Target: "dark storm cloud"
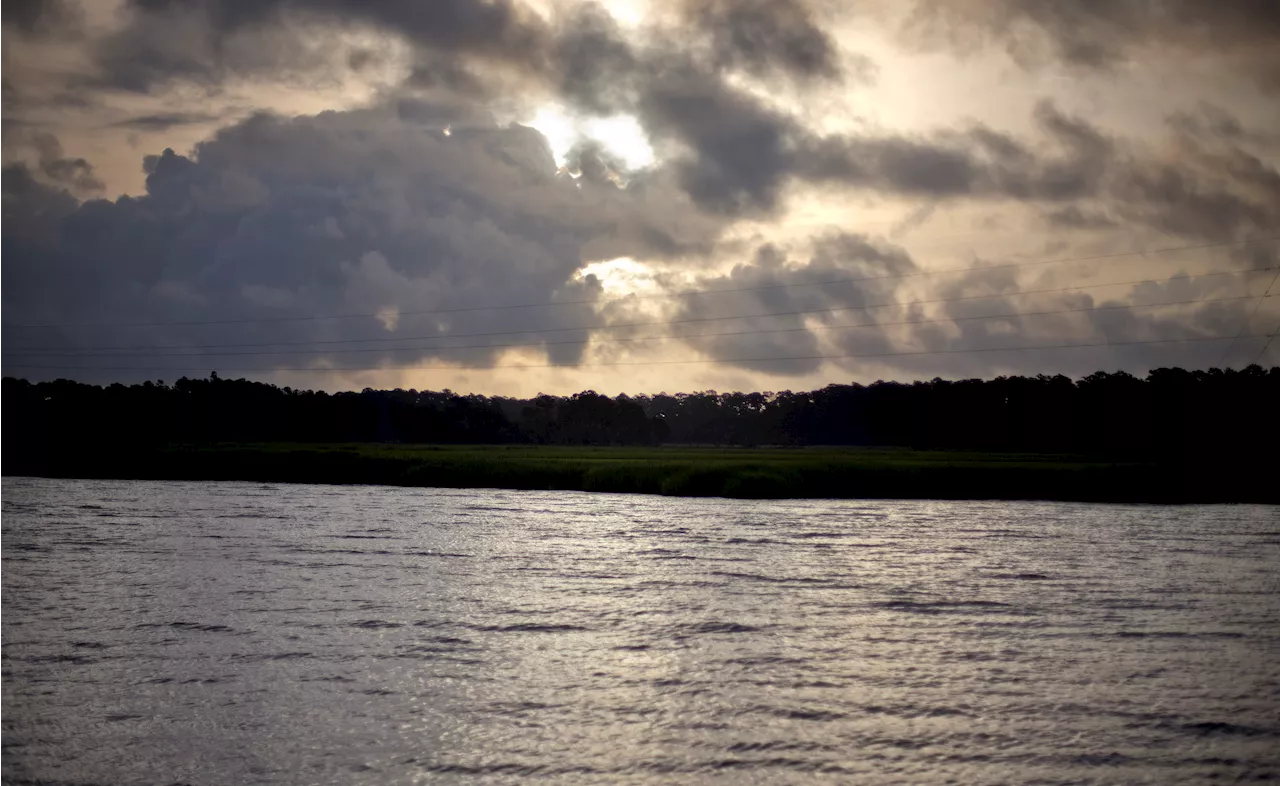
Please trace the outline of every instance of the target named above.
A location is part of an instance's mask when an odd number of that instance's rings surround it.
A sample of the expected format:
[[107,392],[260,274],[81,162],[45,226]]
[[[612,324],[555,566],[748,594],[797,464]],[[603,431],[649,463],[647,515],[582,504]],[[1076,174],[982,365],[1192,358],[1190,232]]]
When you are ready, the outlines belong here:
[[[800,357],[821,355],[830,336],[837,335],[867,351],[884,351],[890,344],[884,333],[874,327],[849,331],[815,331],[809,326],[875,323],[876,310],[861,311],[857,308],[891,302],[903,276],[918,271],[915,263],[903,249],[854,234],[840,233],[816,238],[807,262],[790,262],[782,250],[771,244],[760,245],[751,261],[736,265],[727,274],[700,278],[697,283],[698,290],[753,290],[700,295],[681,299],[681,307],[674,319],[759,315],[687,326],[679,332],[690,334],[681,340],[712,358],[728,361],[730,365],[772,374],[796,374],[814,372],[824,363],[821,359],[781,362],[755,359],[775,357]],[[746,331],[780,331],[771,333]]]
[[608,187],[617,185],[624,176],[627,168],[620,158],[609,153],[600,143],[593,141],[584,141],[572,148],[566,156],[565,166],[571,173],[580,178],[580,186],[589,187]]
[[95,174],[93,165],[84,158],[66,156],[58,138],[50,133],[20,127],[9,135],[5,142],[15,148],[27,147],[35,154],[31,163],[32,171],[27,171],[27,177],[36,174],[55,187],[65,189],[82,196],[100,192],[104,186]]
[[80,157],[63,156],[63,147],[54,134],[48,133],[36,134],[33,145],[40,156],[40,170],[46,177],[63,186],[79,191],[102,191],[102,182],[93,175],[93,165]]
[[[87,45],[97,70],[79,79],[74,86],[85,91],[110,90],[144,94],[160,93],[175,85],[196,85],[211,95],[220,92],[227,81],[237,78],[259,78],[311,86],[325,79],[331,80],[349,70],[349,64],[336,56],[344,51],[337,37],[338,31],[314,24],[285,24],[281,16],[268,14],[271,24],[224,27],[220,3],[152,3],[144,8],[132,8],[125,26]],[[263,14],[271,11],[270,4],[263,4]]]
[[1143,223],[1175,234],[1223,241],[1249,232],[1273,234],[1280,230],[1280,174],[1272,162],[1260,155],[1274,145],[1270,133],[1247,130],[1236,119],[1219,111],[1197,120],[1189,122],[1187,114],[1173,117],[1170,123],[1176,134],[1171,148],[1163,153],[1129,157],[1109,177],[1109,194],[1113,201],[1113,212],[1125,220]]
[[496,127],[496,122],[492,114],[481,105],[448,97],[436,101],[417,97],[397,97],[383,103],[382,107],[398,121],[423,129],[431,129],[442,132],[447,129],[457,128],[462,129],[469,128],[482,129]]
[[679,159],[675,165],[681,184],[694,200],[705,208],[722,213],[767,212],[775,208],[780,190],[792,169],[788,137],[800,131],[792,120],[704,72],[691,68],[665,75],[650,84],[639,107],[645,126],[680,142],[691,154]]
[[[1034,110],[1036,133],[1019,137],[975,123],[924,133],[873,131],[823,135],[766,95],[833,83],[866,65],[834,44],[811,9],[799,0],[771,3],[680,0],[675,24],[626,31],[600,7],[588,5],[543,20],[512,2],[378,0],[374,2],[206,0],[187,3],[138,1],[119,30],[87,50],[99,69],[84,86],[167,95],[171,86],[218,92],[239,77],[308,86],[386,65],[390,49],[343,37],[373,31],[408,45],[410,77],[376,108],[284,120],[260,115],[225,128],[188,157],[169,151],[146,158],[147,190],[141,197],[76,204],[67,191],[93,189],[92,167],[51,147],[28,166],[5,171],[6,275],[5,306],[13,322],[198,320],[384,312],[381,318],[50,334],[54,344],[300,340],[517,331],[468,343],[579,339],[590,332],[546,333],[547,329],[594,323],[590,300],[601,293],[600,282],[573,278],[583,262],[615,258],[706,260],[735,219],[779,216],[792,189],[816,187],[935,207],[980,200],[994,209],[1028,203],[1055,228],[1069,230],[1123,221],[1191,238],[1234,239],[1279,225],[1280,177],[1261,150],[1267,137],[1219,111],[1174,117],[1172,145],[1119,139],[1045,101]],[[545,139],[530,129],[495,125],[489,105],[537,106],[550,99],[584,115],[634,114],[660,155],[660,164],[635,173],[597,144],[581,143],[564,162],[577,179],[558,173]],[[905,253],[851,234],[818,241],[806,262],[791,262],[778,247],[765,245],[727,274],[698,278],[700,289],[768,286],[914,270]],[[892,330],[811,331],[795,317],[757,317],[735,326],[789,330],[771,335],[689,338],[686,342],[717,358],[814,354],[831,343],[850,353],[877,353],[899,346]],[[895,283],[868,282],[694,298],[675,317],[810,310],[893,300]],[[403,364],[434,357],[481,366],[493,363],[497,349],[322,356],[338,365]],[[941,348],[1005,339],[997,321],[989,325],[921,326],[917,335]],[[153,133],[216,120],[187,104],[119,121],[119,126]],[[551,301],[562,307],[414,317],[400,311]],[[209,358],[212,364],[306,366],[315,357]],[[578,363],[581,346],[547,345],[555,363]],[[745,364],[756,370],[797,373],[798,365]]]
[[557,92],[573,104],[588,111],[607,114],[626,109],[634,103],[639,81],[644,78],[649,65],[624,37],[616,21],[602,8],[592,3],[572,11],[556,38],[551,58],[556,65],[550,77]]
[[[901,373],[950,378],[1007,374],[1062,373],[1079,377],[1105,367],[1143,371],[1162,366],[1212,366],[1221,364],[1226,341],[1205,341],[1264,329],[1248,322],[1255,300],[1223,299],[1259,291],[1260,276],[1185,276],[1179,272],[1139,284],[1094,290],[1023,294],[1028,290],[1053,287],[1057,281],[1045,270],[1039,285],[1010,268],[997,266],[987,270],[973,270],[936,280],[928,297],[941,301],[928,307],[918,304],[883,314],[881,321],[916,321],[911,325],[886,326],[884,331],[840,331],[832,339],[842,353],[864,356],[836,362],[857,375],[869,365],[890,365]],[[882,352],[895,353],[889,357],[873,357]]]
[[[138,63],[114,61],[116,83],[129,89],[144,89],[150,82],[197,74],[201,55],[225,66],[242,66],[231,43],[246,31],[267,32],[278,39],[288,37],[291,24],[334,27],[363,27],[402,36],[439,65],[439,55],[445,54],[513,65],[544,77],[560,74],[565,92],[593,101],[600,99],[612,77],[636,65],[611,16],[602,7],[589,3],[559,15],[550,25],[514,0],[310,0],[133,0],[131,23],[116,43],[140,45]],[[758,74],[786,74],[803,78],[837,78],[843,71],[839,49],[804,0],[753,0],[739,3],[722,0],[682,0],[678,11],[684,22],[680,30],[664,31],[668,40],[674,33],[682,48],[705,47],[711,51],[711,68],[731,67]],[[200,45],[192,51],[163,53],[148,44],[164,30]],[[872,67],[865,59],[854,56],[853,64],[863,75]],[[354,53],[359,63],[371,55],[366,51]],[[582,90],[582,80],[593,82],[590,90]],[[418,75],[430,78],[431,68]]]
[[[889,196],[1065,201],[1098,197],[1116,161],[1114,141],[1088,123],[1059,111],[1052,103],[1042,102],[1034,114],[1044,138],[1029,143],[981,126],[925,136],[859,134],[822,136],[813,132],[795,117],[765,104],[759,97],[729,84],[721,74],[694,58],[681,54],[645,59],[617,40],[618,49],[606,58],[606,67],[618,70],[602,79],[612,91],[602,103],[591,82],[574,81],[569,97],[590,109],[603,106],[634,111],[651,137],[677,145],[667,164],[687,193],[701,208],[722,215],[767,215],[777,210],[788,186],[794,183],[824,184],[876,191]],[[589,56],[573,70],[591,73]],[[597,42],[588,51],[609,51]]]
[[983,126],[918,137],[898,136],[792,137],[803,140],[784,170],[804,181],[871,190],[880,194],[941,199],[978,199],[1055,205],[1045,215],[1051,224],[1064,228],[1098,227],[1121,220],[1191,239],[1221,241],[1280,230],[1280,171],[1256,150],[1267,137],[1219,117],[1218,133],[1185,134],[1186,121],[1173,124],[1182,134],[1167,145],[1113,139],[1082,118],[1068,116],[1051,103],[1042,102],[1033,113],[1043,137],[1024,141]]
[[[55,262],[63,252],[61,230],[62,224],[79,211],[81,203],[66,190],[38,181],[27,164],[8,164],[2,169],[3,233],[0,243],[0,256],[4,261],[4,308],[13,307],[42,313],[53,301],[60,300],[69,311],[89,305],[95,286],[111,272],[102,266],[88,268],[69,281],[62,281],[63,268]],[[6,329],[4,337],[6,350],[16,332]]]
[[3,17],[3,24],[27,31],[33,29],[35,25],[47,16],[52,8],[62,6],[50,0],[11,0],[5,7]]
[[[373,29],[412,44],[414,65],[404,89],[411,93],[424,88],[470,100],[494,96],[505,78],[528,88],[534,104],[552,94],[585,114],[635,113],[655,142],[673,144],[681,151],[672,165],[676,178],[703,209],[722,214],[767,213],[776,209],[781,190],[797,172],[790,150],[808,134],[797,122],[726,79],[734,70],[763,78],[836,79],[843,73],[843,57],[803,0],[743,3],[692,0],[679,6],[686,23],[675,29],[649,30],[644,43],[629,39],[605,10],[591,3],[557,15],[550,24],[509,1],[456,0],[424,4],[402,0],[374,2],[205,0],[189,3],[136,0],[126,25],[94,48],[100,72],[87,85],[145,92],[173,83],[192,83],[214,92],[234,76],[264,76],[283,81],[328,78],[355,66],[362,69],[370,55],[364,47],[349,51],[334,36],[350,28]],[[865,71],[866,64],[853,57],[854,65]],[[902,170],[918,164],[898,161]]]
[[[615,21],[599,7],[589,5],[571,14],[558,36],[552,56],[551,81],[559,95],[578,110],[601,114],[633,112],[653,140],[677,147],[670,167],[683,188],[703,209],[723,215],[771,213],[777,206],[781,190],[794,173],[794,161],[789,149],[805,130],[793,119],[726,80],[727,73],[719,61],[734,46],[719,43],[709,58],[699,47],[699,41],[683,30],[677,40],[637,46],[625,39]],[[684,10],[718,31],[713,15],[744,12],[764,26],[765,7],[745,6],[735,7],[693,3]],[[760,50],[753,69],[806,71],[807,66],[778,52],[766,55],[769,42],[754,42]],[[800,13],[798,5],[779,4],[774,11]],[[751,35],[744,31],[737,46],[751,46]],[[823,49],[823,63],[830,53]]]
[[1043,216],[1045,222],[1051,227],[1061,229],[1095,230],[1112,228],[1119,226],[1117,222],[1107,214],[1070,205],[1066,207],[1048,211]]
[[7,114],[12,114],[12,108],[21,104],[23,98],[18,85],[8,76],[6,75],[0,79],[0,98],[3,102],[3,106]]
[[1005,46],[1016,59],[1029,65],[1051,58],[1075,66],[1092,69],[1108,69],[1126,60],[1198,57],[1220,61],[1269,90],[1280,90],[1280,5],[1272,0],[1104,0],[1097,2],[1050,0],[967,0],[960,2],[919,2],[909,20],[910,30],[925,41],[971,50],[992,43]]
[[1273,129],[1263,130],[1246,128],[1240,120],[1224,109],[1212,104],[1203,102],[1193,111],[1183,111],[1175,112],[1167,118],[1169,127],[1176,132],[1203,143],[1222,143],[1269,152],[1280,150],[1280,131]]
[[[512,0],[374,0],[135,0],[126,6],[127,22],[122,29],[94,45],[100,71],[92,86],[148,93],[175,82],[191,82],[213,88],[231,76],[262,76],[280,78],[292,73],[315,78],[318,73],[359,70],[378,60],[378,51],[363,47],[350,50],[337,44],[337,36],[344,31],[363,30],[400,36],[421,49],[421,56],[413,77],[418,84],[446,82],[453,87],[476,87],[476,77],[452,58],[473,58],[543,71],[550,33],[540,19]],[[334,45],[315,47],[316,39],[331,38]]]
[[935,198],[970,197],[1057,201],[1086,198],[1096,195],[1112,161],[1113,143],[1084,121],[1066,116],[1050,103],[1041,103],[1034,114],[1048,144],[1032,145],[983,126],[929,136],[885,136],[859,135],[804,138],[794,159],[796,171],[805,179],[877,190],[885,193]]
[[796,170],[807,180],[898,193],[911,196],[948,197],[971,194],[977,185],[980,164],[964,146],[907,137],[846,136],[808,139],[794,158]]
[[[489,333],[507,329],[513,334],[460,342],[488,344],[540,341],[545,329],[594,324],[590,300],[600,292],[598,283],[573,279],[589,252],[646,254],[652,237],[674,245],[705,245],[719,226],[686,217],[692,211],[676,191],[650,180],[633,193],[600,182],[581,186],[557,171],[541,134],[521,126],[455,128],[450,134],[401,119],[396,111],[379,109],[286,119],[259,115],[221,131],[189,157],[169,151],[145,158],[146,195],[76,204],[63,190],[39,184],[21,166],[5,171],[5,310],[9,323],[83,323],[304,318],[294,322],[48,331],[5,330],[6,351],[18,345],[62,346],[300,341]],[[497,350],[423,351],[320,357],[174,358],[160,364],[225,366],[408,363],[430,357],[482,367],[492,363]],[[398,312],[544,302],[569,303],[558,307],[414,316]],[[582,347],[555,346],[553,362],[575,363]],[[309,321],[314,315],[380,313],[381,318]],[[147,365],[145,358],[115,358],[119,365]],[[585,337],[586,331],[548,334],[554,339]]]
[[[556,96],[583,114],[633,113],[664,157],[666,173],[705,211],[723,217],[766,217],[778,211],[791,185],[815,184],[875,192],[891,198],[1025,200],[1059,203],[1124,200],[1123,216],[1188,236],[1219,238],[1266,225],[1276,215],[1267,178],[1276,174],[1263,159],[1245,153],[1238,138],[1234,154],[1214,153],[1224,174],[1214,175],[1208,165],[1192,170],[1176,158],[1125,148],[1093,125],[1044,102],[1034,111],[1041,138],[1023,140],[981,125],[929,134],[866,133],[823,135],[728,77],[745,73],[783,90],[801,80],[839,78],[853,54],[841,52],[804,1],[730,3],[722,0],[681,0],[673,5],[682,24],[625,33],[605,10],[589,3],[544,20],[513,1],[452,0],[423,4],[401,0],[355,1],[135,0],[123,29],[93,46],[101,72],[90,83],[144,91],[176,79],[217,91],[231,75],[256,75],[303,84],[367,66],[379,54],[364,44],[353,49],[336,38],[344,29],[371,29],[395,36],[413,46],[412,74],[403,89],[408,96],[424,89],[451,108],[496,97],[535,104]],[[1108,12],[1102,6],[975,0],[967,6],[983,13],[999,8],[1015,21],[1026,14],[1047,24],[1056,19],[1131,19],[1136,32],[1146,18],[1130,3],[1114,4],[1131,10]],[[1186,136],[1244,134],[1222,116],[1174,123]],[[159,129],[182,113],[165,113],[128,120],[143,129]],[[1204,24],[1238,30],[1231,14],[1205,11]],[[1200,20],[1187,5],[1175,2],[1172,17]]]
[[[65,190],[36,180],[24,166],[8,167],[4,179],[7,320],[20,323],[147,322],[304,317],[296,322],[4,333],[7,352],[18,346],[158,345],[277,341],[312,342],[383,337],[452,336],[510,330],[507,335],[457,340],[493,348],[294,356],[123,357],[98,363],[226,367],[405,364],[431,359],[483,368],[495,361],[500,343],[577,340],[592,331],[546,331],[600,322],[589,302],[601,294],[600,282],[573,278],[584,261],[627,255],[643,258],[706,254],[725,225],[682,199],[677,169],[630,173],[597,146],[581,145],[568,156],[578,181],[558,174],[542,136],[528,128],[496,126],[473,113],[453,115],[448,105],[403,101],[384,108],[284,120],[260,115],[223,130],[188,157],[169,151],[144,159],[148,191],[141,197],[78,203]],[[901,275],[919,271],[905,251],[846,232],[817,239],[802,263],[768,243],[726,273],[696,278],[697,289],[762,289],[683,298],[673,320],[749,314],[747,318],[676,327],[687,346],[750,371],[787,375],[815,371],[824,361],[752,362],[749,358],[953,350],[1061,342],[1071,336],[1140,338],[1232,334],[1228,326],[1240,309],[1215,303],[1189,314],[1119,317],[1037,317],[891,327],[880,322],[931,317],[922,307],[857,310],[904,299]],[[1010,295],[941,307],[943,316],[955,318],[1049,307],[1088,307],[1093,301],[1080,294],[1028,301],[1011,296],[1025,286],[1008,270],[968,273],[933,296]],[[974,157],[971,192],[991,187],[993,159],[1043,168],[1031,145],[1007,139],[979,143],[963,136],[945,143]],[[1006,353],[890,358],[903,369],[949,369],[958,374],[1041,368],[1043,357],[1013,362]],[[413,316],[399,312],[556,301],[560,307]],[[552,362],[571,366],[581,361],[582,345],[547,343]],[[317,314],[379,313],[382,319],[306,320]],[[869,327],[834,330],[810,329],[819,326],[871,323]],[[1132,199],[1152,210],[1168,206],[1156,199]],[[779,331],[731,336],[704,335],[746,330]],[[791,312],[854,309],[805,317]],[[1136,291],[1116,296],[1140,300],[1154,294]],[[1271,179],[1259,172],[1253,178],[1262,189]],[[50,162],[66,158],[50,146]],[[883,276],[879,281],[829,282]],[[1006,148],[995,158],[980,151]],[[26,361],[57,364],[55,357]]]
[[1124,172],[1122,177],[1117,178],[1113,188],[1117,209],[1124,218],[1148,225],[1170,234],[1220,241],[1230,240],[1244,231],[1273,231],[1280,227],[1280,204],[1273,200],[1257,201],[1230,189],[1219,181],[1198,175],[1170,163],[1153,162]]
[[[480,100],[494,96],[494,90],[466,64],[455,58],[444,55],[419,54],[402,86],[411,93],[434,92]],[[364,69],[367,64],[363,59],[367,50],[357,49],[348,62],[352,70],[358,72]],[[352,58],[363,64],[357,65],[352,62]]]
[[801,174],[795,152],[812,135],[794,118],[771,106],[727,79],[735,70],[762,78],[839,79],[845,72],[843,60],[849,58],[861,73],[871,67],[856,56],[844,58],[803,1],[727,3],[716,0],[688,0],[677,5],[686,28],[659,31],[647,45],[629,42],[613,19],[599,6],[588,5],[565,17],[548,59],[556,92],[578,109],[594,113],[634,112],[651,138],[677,147],[669,166],[682,187],[701,208],[720,215],[768,214],[775,211],[787,182]]
[[709,33],[716,65],[738,68],[757,75],[788,74],[804,78],[837,78],[842,71],[836,44],[824,30],[804,0],[685,0],[681,8],[686,19]]
[[3,25],[24,35],[36,35],[71,32],[77,28],[81,20],[79,9],[64,0],[7,0],[4,5],[3,14]]
[[360,21],[402,33],[415,40],[443,49],[473,49],[520,57],[539,47],[536,18],[521,10],[520,5],[510,0],[438,0],[428,3],[405,0],[134,0],[131,5],[142,13],[161,14],[180,9],[198,9],[217,33],[227,34],[249,27],[268,25],[279,21],[282,15],[292,13],[340,22]]
[[134,116],[109,124],[113,127],[123,128],[140,131],[164,132],[180,126],[210,124],[220,120],[219,116],[198,112],[167,112]]
[[937,207],[937,202],[926,202],[913,210],[906,216],[892,227],[888,233],[888,237],[892,240],[897,240],[909,234],[927,223],[936,211]]
[[[51,186],[36,179],[26,164],[8,164],[3,167],[3,199],[4,221],[10,229],[3,236],[5,243],[21,238],[28,241],[53,239],[53,228],[57,222],[76,211],[80,204],[78,200],[64,189]],[[13,263],[18,259],[11,258],[6,267],[6,274],[30,266]],[[21,233],[12,230],[19,227],[25,230]]]

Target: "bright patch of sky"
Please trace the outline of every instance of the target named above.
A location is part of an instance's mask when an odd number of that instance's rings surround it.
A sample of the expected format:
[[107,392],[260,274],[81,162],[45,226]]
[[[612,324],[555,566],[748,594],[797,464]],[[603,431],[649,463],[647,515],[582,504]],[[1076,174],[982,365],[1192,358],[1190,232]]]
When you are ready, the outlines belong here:
[[608,152],[618,157],[630,169],[640,169],[651,165],[655,161],[654,151],[637,119],[630,115],[620,115],[604,118],[576,118],[557,105],[544,105],[526,124],[536,129],[546,137],[557,165],[563,166],[567,155],[574,145],[586,140],[598,142]]
[[579,269],[575,275],[575,279],[580,280],[592,275],[599,279],[607,296],[616,297],[633,293],[642,294],[659,290],[650,267],[629,257],[620,257],[615,259],[592,262]]

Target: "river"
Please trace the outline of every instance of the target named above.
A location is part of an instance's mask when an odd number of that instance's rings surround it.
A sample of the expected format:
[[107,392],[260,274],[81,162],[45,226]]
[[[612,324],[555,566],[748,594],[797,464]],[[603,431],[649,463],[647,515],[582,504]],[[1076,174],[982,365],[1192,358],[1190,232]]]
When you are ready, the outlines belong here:
[[1280,509],[1261,506],[1126,506],[1048,503],[811,500],[766,502],[553,492],[3,478],[3,774],[6,782],[83,784],[544,783],[902,783],[1193,783],[1280,779]]

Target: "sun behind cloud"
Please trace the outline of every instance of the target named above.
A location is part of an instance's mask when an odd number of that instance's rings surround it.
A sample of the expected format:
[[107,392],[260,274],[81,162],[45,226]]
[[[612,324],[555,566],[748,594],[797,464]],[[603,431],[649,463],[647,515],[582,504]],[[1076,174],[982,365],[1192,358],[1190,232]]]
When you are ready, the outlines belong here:
[[545,137],[558,166],[564,166],[571,149],[583,142],[598,143],[604,151],[617,157],[630,170],[645,168],[655,163],[655,153],[636,116],[623,114],[606,117],[586,117],[573,115],[561,105],[548,104],[539,107],[533,117],[522,123],[538,130]]

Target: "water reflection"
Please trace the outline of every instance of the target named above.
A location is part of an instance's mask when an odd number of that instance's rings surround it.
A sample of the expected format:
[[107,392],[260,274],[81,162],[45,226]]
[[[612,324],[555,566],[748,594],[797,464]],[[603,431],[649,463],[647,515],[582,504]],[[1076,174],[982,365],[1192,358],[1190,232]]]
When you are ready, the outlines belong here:
[[1280,618],[1277,510],[1260,507],[1117,507],[1063,504],[692,500],[610,495],[211,484],[6,480],[3,487],[5,778],[13,781],[352,783],[499,781],[530,776],[564,782],[845,782],[863,777],[881,783],[1072,781],[1186,783],[1277,773]]

